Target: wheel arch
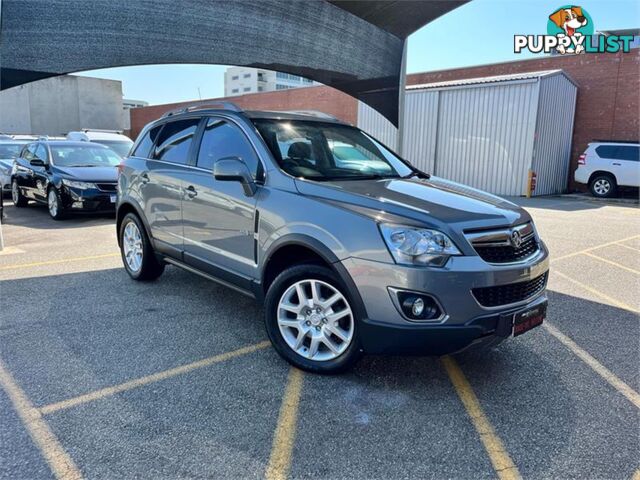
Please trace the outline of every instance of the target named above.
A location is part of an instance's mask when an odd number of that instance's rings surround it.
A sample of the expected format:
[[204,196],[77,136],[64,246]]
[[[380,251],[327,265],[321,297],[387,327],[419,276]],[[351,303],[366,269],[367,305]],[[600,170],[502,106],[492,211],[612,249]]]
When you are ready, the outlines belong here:
[[272,244],[266,255],[261,272],[259,293],[263,299],[271,283],[279,274],[287,268],[294,265],[307,262],[320,264],[332,270],[341,280],[345,286],[354,304],[358,318],[362,319],[367,318],[366,310],[356,286],[348,272],[334,252],[319,240],[304,234],[289,234],[279,239]]
[[127,199],[122,201],[118,207],[116,214],[116,233],[118,244],[118,246],[121,246],[120,229],[122,222],[125,216],[130,213],[134,213],[140,220],[143,225],[148,238],[153,246],[153,238],[151,234],[150,228],[140,206],[135,201]]
[[612,178],[617,186],[618,184],[618,180],[614,172],[603,170],[595,170],[597,171],[592,172],[590,176],[588,181],[588,185],[590,186],[593,180],[598,176],[604,175]]

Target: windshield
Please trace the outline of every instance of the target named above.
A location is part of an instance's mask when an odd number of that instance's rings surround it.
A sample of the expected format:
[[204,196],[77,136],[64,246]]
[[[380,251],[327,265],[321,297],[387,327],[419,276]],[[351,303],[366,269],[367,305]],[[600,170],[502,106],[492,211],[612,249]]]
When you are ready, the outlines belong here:
[[121,159],[113,150],[103,147],[87,145],[51,145],[51,149],[53,164],[60,167],[114,167],[120,164]]
[[120,157],[124,158],[124,157],[128,156],[130,150],[133,143],[132,141],[121,141],[99,140],[92,140],[92,142],[101,144],[107,146],[117,153]]
[[392,152],[357,128],[337,124],[318,122],[263,119],[254,119],[254,123],[282,169],[293,176],[317,180],[354,180],[378,178],[396,178],[410,174],[412,170]]
[[19,157],[24,144],[15,143],[7,144],[0,144],[0,159],[11,159]]

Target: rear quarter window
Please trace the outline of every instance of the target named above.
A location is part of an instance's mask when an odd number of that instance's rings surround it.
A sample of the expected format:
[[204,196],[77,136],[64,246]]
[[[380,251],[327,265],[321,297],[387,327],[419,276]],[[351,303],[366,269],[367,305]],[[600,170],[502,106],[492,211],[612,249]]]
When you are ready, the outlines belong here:
[[145,158],[150,158],[151,150],[159,133],[162,126],[157,126],[147,131],[142,138],[133,152],[131,156],[135,156]]

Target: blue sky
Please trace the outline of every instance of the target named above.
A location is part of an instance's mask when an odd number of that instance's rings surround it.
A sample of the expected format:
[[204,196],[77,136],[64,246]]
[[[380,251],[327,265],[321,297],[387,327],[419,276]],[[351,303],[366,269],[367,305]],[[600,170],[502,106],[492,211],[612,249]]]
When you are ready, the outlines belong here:
[[[409,73],[507,61],[533,57],[531,53],[513,54],[513,35],[518,34],[545,34],[548,15],[563,5],[562,0],[473,0],[420,29],[409,38],[407,68]],[[199,88],[202,99],[223,96],[223,73],[226,66],[190,65],[156,65],[98,70],[83,73],[92,76],[122,80],[125,97],[149,101],[153,104],[199,99]],[[588,11],[592,18],[596,30],[602,30],[640,27],[640,2],[636,0],[592,0],[576,3]]]

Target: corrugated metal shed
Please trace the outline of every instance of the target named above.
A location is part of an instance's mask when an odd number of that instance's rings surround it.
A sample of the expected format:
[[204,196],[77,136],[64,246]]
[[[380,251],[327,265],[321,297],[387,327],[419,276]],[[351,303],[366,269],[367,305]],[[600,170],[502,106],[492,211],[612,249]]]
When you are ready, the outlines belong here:
[[[566,190],[577,86],[573,80],[561,70],[543,71],[459,80],[407,87],[405,106],[405,126],[402,155],[417,167],[436,175],[501,195],[527,195],[529,187],[529,172],[535,172],[537,179],[534,195],[561,193]],[[357,125],[392,148],[397,146],[397,129],[370,108],[360,105]]]

